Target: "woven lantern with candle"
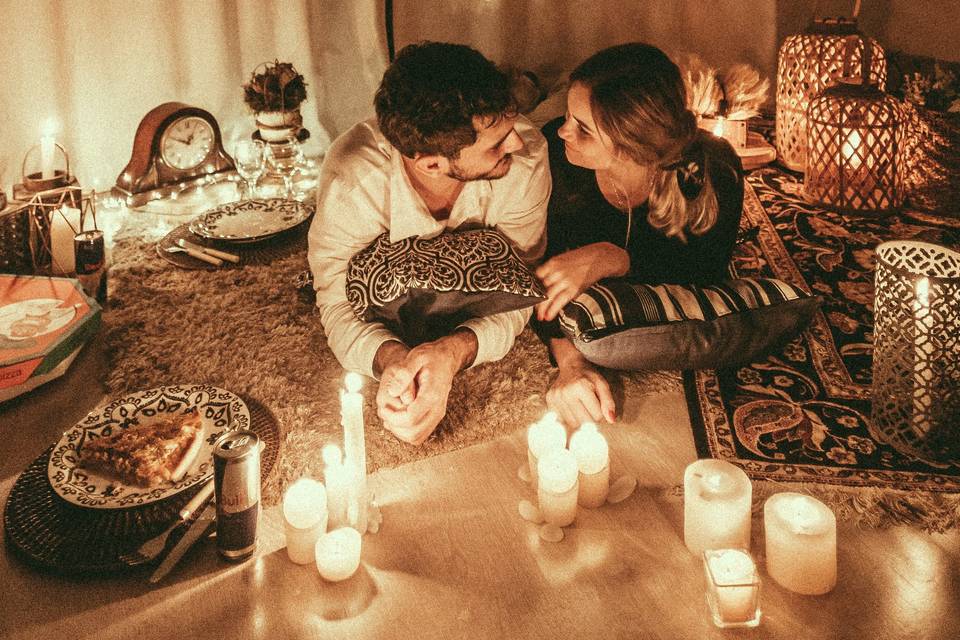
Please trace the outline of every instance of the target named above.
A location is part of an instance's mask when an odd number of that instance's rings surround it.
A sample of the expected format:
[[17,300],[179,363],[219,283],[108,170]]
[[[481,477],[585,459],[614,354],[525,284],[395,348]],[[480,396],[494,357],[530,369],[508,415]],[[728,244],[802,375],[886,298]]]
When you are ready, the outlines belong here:
[[960,462],[960,297],[960,253],[934,244],[915,241],[891,241],[879,245],[876,250],[877,264],[875,280],[872,427],[877,436],[902,452],[927,460]]
[[[52,152],[43,153],[43,142],[27,151],[22,164],[22,182],[12,186],[13,199],[7,215],[20,217],[10,219],[20,224],[27,224],[28,237],[17,236],[21,244],[8,250],[30,255],[30,272],[37,274],[72,274],[75,268],[73,254],[74,237],[83,229],[85,220],[91,220],[96,226],[96,200],[94,192],[84,195],[75,176],[70,173],[70,157],[60,144],[52,143],[51,147],[59,151],[63,161],[63,168],[56,168]],[[28,172],[28,165],[39,149],[43,167],[39,172]],[[24,268],[17,272],[29,271]]]
[[[843,212],[881,214],[888,214],[898,210],[903,205],[904,191],[902,107],[898,101],[863,79],[867,77],[865,70],[870,64],[869,53],[861,59],[862,73],[846,77],[837,84],[826,89],[810,103],[807,115],[807,151],[806,155],[804,197],[810,202]],[[848,65],[852,61],[857,39],[853,35],[848,42]]]
[[846,37],[857,36],[857,45],[852,52],[855,72],[862,68],[859,63],[865,49],[870,51],[869,79],[880,87],[885,84],[887,69],[883,49],[876,41],[861,34],[857,26],[860,1],[856,0],[851,18],[816,18],[804,33],[787,37],[779,49],[776,89],[776,148],[781,162],[790,169],[800,171],[804,170],[806,151],[806,116],[810,100],[822,92],[842,71],[847,53]]

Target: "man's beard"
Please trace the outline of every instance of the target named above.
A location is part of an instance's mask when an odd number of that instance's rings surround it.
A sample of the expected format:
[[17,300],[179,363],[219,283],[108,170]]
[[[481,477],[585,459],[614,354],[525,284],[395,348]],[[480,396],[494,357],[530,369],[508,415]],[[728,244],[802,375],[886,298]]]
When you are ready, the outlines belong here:
[[501,178],[507,175],[512,164],[512,156],[507,154],[491,169],[483,173],[471,173],[463,170],[456,161],[450,163],[449,177],[464,182],[487,179],[491,180]]

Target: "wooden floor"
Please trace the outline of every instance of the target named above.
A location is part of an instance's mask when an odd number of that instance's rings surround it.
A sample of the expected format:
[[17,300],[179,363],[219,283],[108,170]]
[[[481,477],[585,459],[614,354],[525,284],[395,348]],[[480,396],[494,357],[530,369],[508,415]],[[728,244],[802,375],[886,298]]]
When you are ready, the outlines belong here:
[[[930,535],[912,529],[862,530],[839,524],[839,582],[834,592],[818,598],[789,594],[763,575],[761,626],[750,631],[722,631],[713,627],[704,601],[703,568],[682,543],[682,503],[672,490],[695,455],[685,405],[680,394],[627,399],[623,423],[605,430],[611,444],[613,478],[628,472],[639,477],[638,491],[625,502],[581,513],[560,544],[540,542],[535,526],[519,518],[517,505],[530,491],[515,474],[526,456],[521,432],[477,446],[379,473],[371,480],[385,517],[380,533],[365,536],[361,570],[353,579],[333,586],[322,581],[313,567],[292,565],[286,558],[278,508],[268,509],[261,520],[260,550],[252,560],[237,566],[220,562],[210,542],[201,543],[157,588],[147,585],[145,572],[121,578],[70,579],[33,572],[7,549],[0,557],[0,638],[273,638],[743,638],[890,638],[960,638],[960,534]],[[102,400],[103,348],[96,343],[86,348],[64,378],[0,407],[3,448],[0,458],[0,497],[5,501],[17,474],[64,430]],[[753,550],[762,563],[762,521],[753,521]]]

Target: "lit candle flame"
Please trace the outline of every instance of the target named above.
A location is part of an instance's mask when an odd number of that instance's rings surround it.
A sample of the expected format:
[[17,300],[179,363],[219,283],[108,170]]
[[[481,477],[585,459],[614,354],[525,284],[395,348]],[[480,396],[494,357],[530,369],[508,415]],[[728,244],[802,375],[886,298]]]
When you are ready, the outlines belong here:
[[342,452],[339,446],[335,444],[327,444],[322,449],[321,454],[324,464],[329,467],[339,465],[342,463]]
[[358,374],[354,372],[348,372],[345,377],[344,381],[344,385],[347,391],[351,393],[355,393],[359,392],[362,386],[362,377]]
[[851,130],[841,147],[841,151],[843,155],[846,164],[855,169],[859,167],[862,161],[860,156],[857,152],[860,147],[862,142],[860,134],[857,130]]
[[718,116],[716,123],[713,129],[713,134],[718,137],[723,137],[724,131],[724,120],[723,116]]

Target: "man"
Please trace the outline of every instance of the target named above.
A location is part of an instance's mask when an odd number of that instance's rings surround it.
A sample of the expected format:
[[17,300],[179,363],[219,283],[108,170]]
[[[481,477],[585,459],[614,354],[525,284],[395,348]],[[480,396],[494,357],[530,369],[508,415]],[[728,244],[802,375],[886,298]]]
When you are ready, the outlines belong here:
[[550,180],[545,140],[535,128],[517,116],[507,77],[479,53],[463,45],[424,43],[403,48],[385,73],[375,98],[376,118],[356,124],[333,143],[323,165],[318,187],[317,212],[309,233],[309,257],[322,323],[330,346],[343,367],[381,380],[375,402],[385,427],[403,441],[420,445],[434,430],[444,415],[452,380],[460,370],[504,357],[528,320],[531,310],[508,312],[467,320],[443,338],[410,346],[381,323],[358,321],[345,297],[345,272],[349,259],[386,231],[392,243],[408,237],[431,237],[462,225],[494,227],[510,239],[528,262],[541,257]]

